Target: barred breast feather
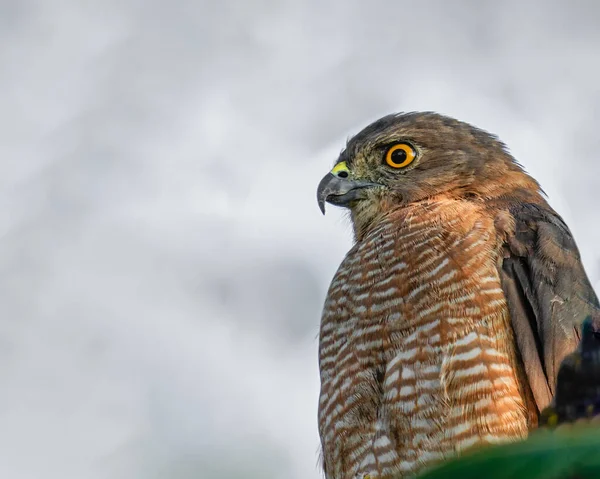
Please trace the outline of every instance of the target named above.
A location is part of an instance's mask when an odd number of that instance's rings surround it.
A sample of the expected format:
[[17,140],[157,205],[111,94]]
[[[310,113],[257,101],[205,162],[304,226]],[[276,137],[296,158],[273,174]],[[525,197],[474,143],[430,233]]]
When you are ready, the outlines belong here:
[[519,358],[498,270],[501,247],[493,219],[474,202],[442,200],[415,204],[395,210],[355,245],[345,257],[331,284],[322,315],[319,358],[321,379],[319,422],[326,476],[330,479],[380,478],[409,476],[438,461],[474,446],[518,439],[526,436],[530,423],[526,380]]

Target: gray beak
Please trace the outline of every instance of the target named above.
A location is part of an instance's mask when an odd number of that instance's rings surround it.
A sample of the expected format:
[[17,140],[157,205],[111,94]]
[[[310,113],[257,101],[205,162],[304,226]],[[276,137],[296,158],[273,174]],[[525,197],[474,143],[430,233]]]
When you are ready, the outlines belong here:
[[346,178],[342,178],[332,173],[328,173],[320,182],[317,189],[317,199],[320,210],[325,214],[325,202],[338,206],[348,207],[353,202],[365,198],[365,189],[371,187],[380,186],[376,183],[358,180],[353,180]]

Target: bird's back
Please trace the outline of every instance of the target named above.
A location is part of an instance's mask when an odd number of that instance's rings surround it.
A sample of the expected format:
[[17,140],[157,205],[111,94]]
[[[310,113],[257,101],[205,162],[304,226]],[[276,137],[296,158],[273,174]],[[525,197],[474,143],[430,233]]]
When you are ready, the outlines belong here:
[[321,393],[319,407],[319,422],[325,470],[328,478],[388,477],[399,472],[412,473],[431,463],[478,444],[501,442],[526,436],[530,423],[531,399],[517,353],[506,302],[497,269],[500,247],[492,217],[475,202],[442,199],[414,204],[393,211],[348,252],[332,282],[322,316],[320,342]]

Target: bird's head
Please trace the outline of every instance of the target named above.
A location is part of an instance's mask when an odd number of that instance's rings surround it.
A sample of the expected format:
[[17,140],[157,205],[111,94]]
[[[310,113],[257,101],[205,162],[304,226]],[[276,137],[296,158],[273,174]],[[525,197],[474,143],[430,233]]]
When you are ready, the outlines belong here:
[[496,137],[466,123],[431,112],[418,113],[393,114],[377,120],[350,139],[332,169],[320,182],[317,193],[319,207],[325,213],[325,202],[350,209],[355,235],[358,239],[390,211],[417,202],[438,198],[449,198],[481,201],[500,196],[514,196],[519,197],[523,194],[539,194],[539,186],[536,181],[529,177]]

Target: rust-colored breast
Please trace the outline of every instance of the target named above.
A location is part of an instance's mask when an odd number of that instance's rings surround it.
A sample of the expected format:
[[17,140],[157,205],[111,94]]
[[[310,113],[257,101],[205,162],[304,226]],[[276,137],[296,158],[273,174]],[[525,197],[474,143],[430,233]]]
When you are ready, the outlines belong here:
[[320,336],[321,393],[319,407],[319,423],[326,476],[331,479],[390,477],[399,473],[411,475],[432,463],[473,446],[525,437],[528,429],[528,416],[524,403],[523,382],[505,300],[497,270],[498,242],[492,219],[472,203],[447,200],[398,210],[373,230],[347,254],[332,282],[323,313]]

